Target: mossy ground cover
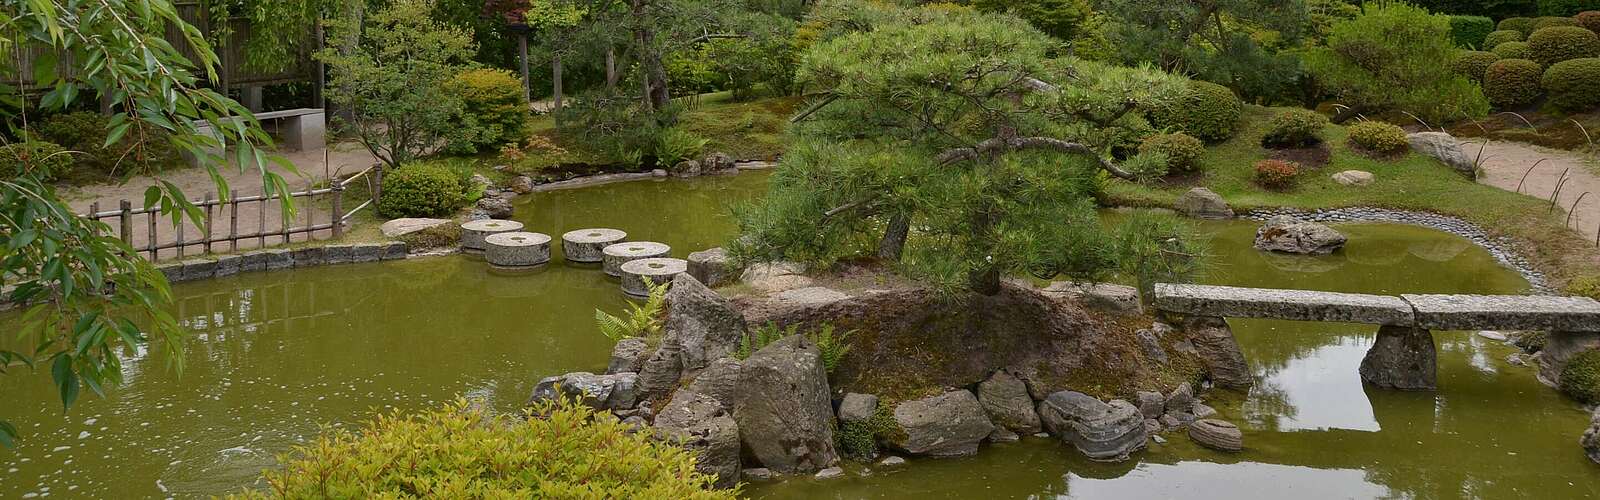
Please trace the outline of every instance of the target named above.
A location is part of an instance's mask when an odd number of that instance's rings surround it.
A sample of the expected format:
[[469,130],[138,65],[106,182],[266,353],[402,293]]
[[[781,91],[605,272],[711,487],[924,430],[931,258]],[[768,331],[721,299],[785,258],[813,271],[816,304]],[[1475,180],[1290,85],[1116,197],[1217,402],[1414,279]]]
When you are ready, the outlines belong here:
[[[1375,207],[1433,212],[1457,217],[1482,226],[1493,235],[1510,237],[1519,251],[1552,277],[1558,285],[1571,277],[1595,270],[1600,264],[1600,251],[1565,228],[1562,212],[1552,210],[1546,201],[1482,185],[1432,159],[1411,153],[1394,160],[1371,159],[1349,148],[1346,128],[1332,124],[1322,131],[1322,138],[1333,152],[1329,165],[1303,172],[1295,189],[1276,191],[1264,189],[1254,183],[1252,165],[1271,153],[1259,145],[1274,109],[1248,105],[1240,130],[1231,140],[1210,147],[1199,162],[1204,174],[1179,182],[1144,185],[1116,182],[1107,187],[1108,199],[1115,204],[1148,207],[1170,207],[1177,198],[1192,187],[1204,186],[1222,195],[1237,211],[1274,207],[1312,208]],[[1360,170],[1373,173],[1377,181],[1370,186],[1350,187],[1333,182],[1330,175],[1345,170]]]

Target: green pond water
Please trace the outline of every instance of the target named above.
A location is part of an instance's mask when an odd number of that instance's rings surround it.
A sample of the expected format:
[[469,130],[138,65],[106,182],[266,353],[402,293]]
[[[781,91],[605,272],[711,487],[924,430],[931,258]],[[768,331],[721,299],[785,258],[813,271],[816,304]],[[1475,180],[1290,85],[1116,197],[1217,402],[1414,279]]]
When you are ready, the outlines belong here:
[[[178,316],[194,333],[182,375],[171,372],[159,348],[125,352],[125,384],[103,399],[88,397],[63,414],[46,374],[17,372],[0,384],[0,415],[18,424],[25,436],[18,450],[0,450],[0,498],[124,498],[203,497],[249,487],[278,454],[332,426],[358,424],[376,411],[419,409],[465,394],[506,410],[520,405],[539,376],[603,368],[610,345],[592,326],[593,308],[620,309],[625,302],[614,283],[594,269],[555,264],[528,276],[493,275],[481,261],[451,256],[246,275],[176,286]],[[757,498],[1458,498],[1573,498],[1600,495],[1600,474],[1575,445],[1588,418],[1581,409],[1535,381],[1530,370],[1504,362],[1511,348],[1462,332],[1439,332],[1440,390],[1436,393],[1402,393],[1363,389],[1355,370],[1374,332],[1371,326],[1231,320],[1259,382],[1248,394],[1210,393],[1211,403],[1245,429],[1246,453],[1230,455],[1200,449],[1178,434],[1123,464],[1094,464],[1046,438],[986,447],[975,458],[913,461],[910,467],[822,483],[806,479],[750,486],[745,493]],[[1461,239],[1426,229],[1384,225],[1345,225],[1352,242],[1342,255],[1314,258],[1271,257],[1249,249],[1253,223],[1207,223],[1219,261],[1209,283],[1362,292],[1516,293],[1527,286],[1515,273],[1497,266],[1487,253]],[[727,178],[638,182],[535,195],[517,211],[530,230],[552,234],[592,226],[621,227],[634,237],[671,243],[675,256],[719,244],[734,231],[725,206],[761,192],[766,175],[748,174]]]

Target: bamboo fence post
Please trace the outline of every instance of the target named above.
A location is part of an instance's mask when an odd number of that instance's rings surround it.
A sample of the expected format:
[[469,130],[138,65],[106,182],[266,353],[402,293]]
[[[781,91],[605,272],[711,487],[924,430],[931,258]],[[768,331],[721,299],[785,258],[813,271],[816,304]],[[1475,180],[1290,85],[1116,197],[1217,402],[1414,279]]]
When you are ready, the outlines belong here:
[[265,216],[267,195],[266,197],[266,189],[264,186],[262,193],[261,199],[256,202],[259,204],[258,215],[258,229],[257,233],[258,241],[258,248],[266,248]]
[[342,205],[341,207],[343,189],[343,185],[338,183],[334,183],[332,197],[332,234],[334,239],[342,238]]
[[176,244],[177,256],[180,260],[184,258],[186,250],[185,245],[185,224],[181,217],[176,225]]
[[230,228],[229,232],[230,252],[238,251],[238,189],[232,189],[229,196],[230,216]]
[[203,225],[204,231],[203,246],[205,255],[213,252],[213,223],[215,219],[214,214],[215,205],[213,202],[213,193],[207,192],[205,196],[204,206],[206,207],[205,216],[205,220]]
[[133,227],[131,217],[131,202],[127,200],[121,200],[119,205],[120,213],[119,227],[122,241],[132,249],[132,237]]
[[159,251],[157,247],[157,237],[156,224],[157,212],[153,211],[147,211],[148,233],[148,247],[150,254],[150,260],[153,262],[158,260]]

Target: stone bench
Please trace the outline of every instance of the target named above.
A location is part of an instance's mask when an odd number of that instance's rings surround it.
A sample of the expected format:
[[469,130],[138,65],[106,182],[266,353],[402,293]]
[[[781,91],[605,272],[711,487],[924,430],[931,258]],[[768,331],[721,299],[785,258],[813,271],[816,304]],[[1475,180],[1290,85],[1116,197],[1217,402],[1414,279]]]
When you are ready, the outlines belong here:
[[[282,121],[284,126],[280,129],[286,151],[301,151],[322,147],[325,143],[326,120],[324,108],[298,108],[294,109],[257,113],[253,114],[258,122]],[[204,120],[192,121],[198,134],[209,136],[220,140],[221,136],[212,122]],[[234,118],[224,118],[220,123],[225,126],[231,123]],[[225,152],[218,148],[211,148],[212,153],[220,155]],[[195,163],[198,159],[190,157],[190,162]]]
[[1433,295],[1407,294],[1400,296],[1416,310],[1417,327],[1433,330],[1531,330],[1600,332],[1600,302],[1584,297],[1531,296],[1517,295],[1488,296],[1480,295]]
[[1304,321],[1338,322],[1404,326],[1412,326],[1417,322],[1411,305],[1398,297],[1374,295],[1297,290],[1245,288],[1236,287],[1163,283],[1155,285],[1153,304],[1160,311],[1200,316],[1278,319]]

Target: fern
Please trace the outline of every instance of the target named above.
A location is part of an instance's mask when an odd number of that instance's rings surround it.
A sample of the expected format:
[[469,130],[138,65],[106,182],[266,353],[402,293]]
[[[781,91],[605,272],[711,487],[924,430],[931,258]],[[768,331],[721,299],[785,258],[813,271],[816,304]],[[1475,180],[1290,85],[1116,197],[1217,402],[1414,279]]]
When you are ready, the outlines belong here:
[[848,331],[835,336],[833,325],[825,323],[820,329],[808,335],[818,347],[821,354],[821,359],[827,372],[832,373],[850,350],[850,346],[847,342],[854,331]]
[[[842,361],[851,348],[847,343],[854,330],[836,334],[833,324],[824,323],[819,329],[805,333],[806,337],[818,346],[821,360],[827,373],[832,373]],[[737,359],[746,359],[755,352],[785,337],[797,334],[799,325],[794,323],[785,328],[781,328],[771,321],[742,337],[740,343],[734,354]]]
[[662,326],[661,314],[665,307],[665,297],[671,283],[656,284],[647,277],[644,281],[650,293],[643,304],[630,302],[624,318],[610,314],[598,309],[595,312],[595,321],[601,333],[616,342],[626,338],[642,337],[651,338],[660,335]]

